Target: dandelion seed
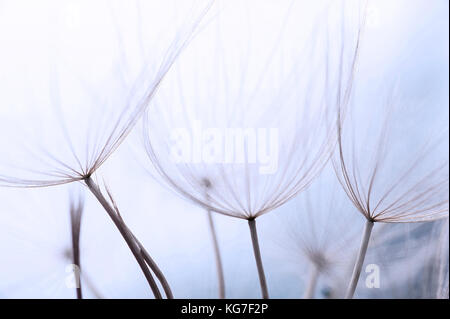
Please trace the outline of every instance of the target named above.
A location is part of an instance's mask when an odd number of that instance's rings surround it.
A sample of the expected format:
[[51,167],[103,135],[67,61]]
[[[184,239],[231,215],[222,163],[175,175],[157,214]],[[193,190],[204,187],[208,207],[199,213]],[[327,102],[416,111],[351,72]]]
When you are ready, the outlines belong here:
[[[85,182],[113,220],[135,256],[155,294],[159,296],[151,274],[146,268],[145,261],[135,240],[131,238],[126,227],[91,178],[97,170],[123,142],[147,108],[162,80],[176,59],[198,30],[201,21],[212,6],[211,1],[184,7],[186,13],[181,20],[172,16],[173,11],[158,2],[146,2],[147,10],[138,12],[130,12],[137,17],[118,27],[119,19],[103,14],[108,9],[99,4],[78,5],[86,14],[79,28],[67,28],[67,21],[58,20],[62,4],[57,4],[51,8],[36,7],[30,16],[23,17],[23,10],[10,16],[19,17],[19,27],[16,20],[7,22],[16,30],[13,38],[1,31],[0,36],[5,48],[0,54],[0,66],[9,79],[7,85],[0,89],[3,100],[11,104],[11,110],[0,124],[0,148],[8,149],[8,154],[0,158],[0,185],[15,187],[40,187],[60,185],[78,181]],[[26,25],[25,21],[33,24],[33,28],[20,28],[20,24]],[[130,10],[118,5],[110,10]],[[137,42],[140,49],[135,51],[131,49]],[[144,43],[151,46],[150,51],[144,50]],[[128,31],[134,35],[141,35],[144,39],[128,35]],[[121,32],[127,33],[126,44]],[[142,23],[146,24],[145,30],[135,30],[143,27]],[[20,6],[16,8],[12,6],[12,10],[21,10]]]
[[[336,13],[333,4],[326,13],[306,12],[303,7],[292,4],[266,13],[251,14],[253,19],[240,15],[239,6],[221,12],[219,18],[205,28],[167,75],[144,120],[144,141],[147,153],[157,172],[173,190],[207,210],[248,221],[263,297],[268,299],[268,291],[260,252],[255,219],[282,205],[307,188],[326,164],[336,143],[336,129],[329,112],[334,108],[346,104],[352,84],[357,55],[361,18],[360,11],[338,6],[340,14],[336,25],[317,23]],[[214,186],[208,190],[208,199],[203,194],[205,177]],[[240,30],[229,36],[224,30]],[[297,21],[304,21],[303,29],[296,25]],[[273,65],[283,60],[283,68]],[[298,39],[293,46],[292,39]]]
[[[293,263],[297,267],[307,265],[307,269],[301,267],[301,273],[308,276],[303,296],[306,300],[316,296],[317,285],[321,278],[333,279],[342,277],[347,264],[352,259],[355,245],[355,240],[358,236],[359,226],[353,215],[349,210],[349,206],[346,195],[342,190],[334,175],[331,165],[327,165],[319,178],[302,194],[285,205],[286,214],[279,214],[280,225],[276,229],[278,246],[286,252],[285,260]],[[335,298],[339,293],[339,289],[333,289]]]
[[[417,124],[412,126],[404,119],[408,114],[418,116],[422,109],[413,106],[401,107],[390,98],[384,107],[362,108],[353,107],[345,121],[351,122],[342,126],[343,118],[340,112],[338,118],[338,148],[333,162],[338,179],[354,206],[367,219],[358,256],[346,296],[352,298],[358,281],[374,223],[402,223],[431,221],[448,216],[448,152],[442,152],[445,142],[441,135],[434,132],[429,133],[424,130],[417,130]],[[362,119],[358,115],[373,120],[365,140],[357,121]]]

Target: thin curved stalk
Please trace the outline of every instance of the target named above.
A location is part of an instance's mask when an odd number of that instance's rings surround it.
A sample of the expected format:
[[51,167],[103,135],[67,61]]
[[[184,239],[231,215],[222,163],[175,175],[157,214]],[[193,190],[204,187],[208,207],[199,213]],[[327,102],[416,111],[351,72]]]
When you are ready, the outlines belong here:
[[81,198],[78,203],[75,203],[71,197],[70,206],[70,223],[71,227],[72,257],[72,263],[77,267],[75,270],[76,279],[77,283],[76,288],[76,293],[77,299],[83,299],[81,277],[80,249],[81,222],[83,211],[83,201]]
[[309,276],[309,278],[307,288],[304,295],[304,299],[312,299],[314,295],[316,288],[317,283],[319,275],[319,273],[318,269],[316,265],[313,265],[313,267]]
[[77,277],[77,282],[76,291],[77,299],[83,299],[82,289],[81,282],[81,271],[79,254],[79,250],[75,250],[74,248],[73,253],[74,253],[73,260],[73,264],[77,266],[78,268],[78,272],[76,268],[75,270],[75,274]]
[[119,216],[103,195],[100,190],[91,177],[85,178],[85,182],[89,189],[97,199],[104,208],[121,234],[134,256],[146,278],[149,285],[156,299],[162,299],[162,297],[158,287],[141,253],[141,249],[136,242],[135,238]]
[[216,232],[213,218],[212,213],[209,209],[207,212],[209,225],[210,230],[214,248],[215,259],[217,270],[218,281],[219,291],[219,298],[224,300],[225,296],[225,283],[223,267],[220,251]]
[[262,295],[263,300],[264,299],[269,299],[269,296],[266,281],[261,255],[260,251],[258,238],[255,219],[249,219],[248,222],[249,225],[252,242],[255,259],[259,277]]
[[151,257],[150,255],[144,247],[137,239],[133,234],[131,234],[139,247],[142,255],[145,261],[150,268],[158,279],[161,284],[166,295],[167,299],[172,299],[174,298],[170,286],[167,281],[164,275],[160,269]]
[[112,195],[108,189],[106,189],[108,195],[116,212],[117,215],[120,219],[122,223],[126,228],[131,237],[135,240],[136,244],[139,246],[140,252],[145,261],[150,268],[156,276],[160,282],[163,288],[168,299],[173,299],[173,295],[169,285],[165,277],[160,269],[151,257],[145,248],[127,226],[123,219],[117,206]]
[[357,259],[355,263],[351,279],[347,290],[346,297],[348,299],[352,299],[358,282],[364,261],[369,242],[372,229],[374,224],[372,220],[367,220],[365,226],[363,236],[361,242],[359,251]]

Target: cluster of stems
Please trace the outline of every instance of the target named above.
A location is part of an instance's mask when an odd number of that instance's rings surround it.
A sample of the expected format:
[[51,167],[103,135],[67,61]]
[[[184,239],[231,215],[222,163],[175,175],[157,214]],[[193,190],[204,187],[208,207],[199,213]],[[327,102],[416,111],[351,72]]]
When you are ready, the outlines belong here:
[[150,256],[143,246],[137,239],[126,225],[120,215],[116,208],[113,207],[107,200],[102,193],[100,189],[90,176],[84,180],[87,186],[103,207],[119,231],[131,251],[142,271],[156,299],[162,299],[162,295],[156,282],[153,277],[153,273],[157,277],[168,299],[172,299],[173,297],[170,287],[162,272]]

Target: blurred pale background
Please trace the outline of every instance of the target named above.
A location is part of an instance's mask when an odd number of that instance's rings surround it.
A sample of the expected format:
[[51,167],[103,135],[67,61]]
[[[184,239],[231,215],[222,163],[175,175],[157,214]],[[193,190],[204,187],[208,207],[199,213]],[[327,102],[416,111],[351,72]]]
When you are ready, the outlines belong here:
[[[104,298],[152,298],[151,294],[141,272],[124,242],[103,209],[82,184],[76,184],[37,189],[0,188],[0,298],[74,298],[76,291],[66,286],[68,260],[64,253],[70,248],[69,193],[84,193],[86,202],[81,231],[81,261],[83,271]],[[401,97],[421,107],[421,111],[409,116],[408,120],[420,123],[416,130],[448,129],[448,1],[395,0],[391,1],[369,1],[357,87],[369,96],[378,88],[388,89],[396,84]],[[125,220],[153,257],[165,274],[176,298],[216,298],[217,292],[214,258],[206,216],[203,209],[179,197],[150,177],[144,166],[150,164],[142,158],[140,126],[139,122],[134,131],[97,173],[109,186]],[[363,220],[339,189],[335,190],[327,182],[335,177],[328,167],[317,183],[325,187],[317,186],[286,205],[258,219],[262,253],[270,293],[273,298],[302,298],[308,277],[308,261],[289,242],[286,219],[289,215],[302,214],[300,203],[307,193],[312,203],[326,202],[334,192],[341,197],[340,213],[328,215],[334,225],[346,220],[345,228],[357,233],[348,248],[356,251]],[[126,41],[136,44],[135,34],[123,26],[134,24],[134,8],[122,14],[123,1],[111,2],[112,11],[102,10],[110,7],[109,2],[93,1],[88,3],[72,1],[40,1],[38,5],[31,1],[0,1],[0,41],[7,38],[18,40],[32,28],[34,23],[17,25],[16,16],[22,23],[65,11],[67,27],[82,38],[88,30],[77,27],[84,22],[83,10],[100,15],[88,17],[107,29],[111,12],[118,16]],[[260,298],[260,291],[250,239],[246,222],[216,214],[215,219],[224,264],[227,298]],[[97,46],[94,38],[79,45],[95,46],[77,57],[78,63],[92,71],[92,80],[103,76],[108,68],[104,55],[110,48]],[[253,14],[271,14],[281,17],[292,2],[244,1],[240,8],[222,4],[212,12],[219,15],[246,7]],[[0,98],[0,124],[7,128],[9,116],[21,110],[16,104],[31,97],[16,95],[24,92],[10,92]],[[411,255],[405,254],[403,262],[383,262],[382,279],[384,269],[401,271],[409,267],[417,250],[412,249]],[[36,72],[48,66],[23,66],[28,70],[26,83],[39,91],[41,77]],[[331,279],[321,279],[315,297],[324,297],[322,292],[334,285],[345,290],[346,282],[340,283],[330,274]],[[361,284],[356,296],[396,296],[383,284],[380,291],[369,291]],[[20,68],[0,74],[0,87],[7,88],[10,82],[21,78]],[[45,55],[46,44],[21,42],[21,50],[36,50]],[[142,62],[134,60],[137,49],[127,59],[126,69],[134,75]],[[348,273],[353,256],[349,254],[336,266],[342,268],[341,273]],[[327,1],[313,6],[311,2],[301,2],[305,9],[314,12]],[[83,113],[69,120],[75,131],[77,122],[83,122]],[[1,65],[7,65],[14,55],[0,54]],[[404,225],[399,232],[408,233],[418,225]],[[52,19],[44,20],[43,30],[52,30]],[[2,147],[0,157],[8,157],[8,145]],[[95,296],[84,283],[85,297]],[[370,109],[371,97],[362,97]],[[255,31],[262,32],[271,25],[265,25]],[[31,128],[37,119],[29,118]],[[298,229],[309,230],[303,224]],[[49,33],[46,38],[51,40],[53,35]],[[176,1],[167,6],[176,7]],[[369,255],[368,260],[378,262]]]

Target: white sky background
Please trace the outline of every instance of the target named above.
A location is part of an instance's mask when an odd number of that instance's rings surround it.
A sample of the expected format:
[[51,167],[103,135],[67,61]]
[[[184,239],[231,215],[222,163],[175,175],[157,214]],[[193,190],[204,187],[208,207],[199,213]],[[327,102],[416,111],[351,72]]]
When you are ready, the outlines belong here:
[[[71,86],[71,75],[82,76],[94,91],[102,89],[111,94],[110,99],[120,105],[120,90],[114,90],[120,78],[108,78],[117,74],[110,68],[120,57],[113,20],[106,1],[79,2],[75,1],[0,1],[0,93],[0,132],[2,136],[1,164],[20,155],[15,163],[31,163],[16,134],[21,131],[12,120],[18,118],[29,131],[27,143],[55,149],[61,145],[61,128],[51,124],[54,119],[45,91],[48,87],[49,53],[65,67],[64,59],[71,58],[70,70],[64,69],[62,76],[69,88],[69,101],[64,105],[71,135],[80,146],[86,138],[89,126],[85,120],[86,114],[95,115],[101,125],[108,125],[109,109],[92,107],[91,95]],[[400,97],[412,104],[421,105],[419,112],[408,115],[407,120],[417,127],[417,131],[448,131],[448,1],[369,1],[367,26],[364,34],[359,77],[356,86],[370,109],[370,102],[379,88],[384,94],[396,83]],[[136,130],[98,172],[99,179],[104,178],[111,189],[126,221],[166,275],[176,297],[217,297],[214,259],[204,210],[174,194],[153,180],[143,166],[148,164],[140,155],[140,124]],[[70,245],[68,201],[70,191],[88,189],[76,184],[42,189],[22,189],[0,188],[0,265],[0,297],[73,297],[75,292],[65,286],[67,260],[63,258],[64,249]],[[86,192],[86,207],[82,226],[81,243],[81,266],[105,297],[146,298],[152,295],[134,259],[106,214],[90,193]],[[272,297],[301,297],[307,277],[306,261],[291,259],[291,245],[283,243],[285,230],[282,217],[293,212],[297,206],[292,203],[260,217],[257,221],[269,290]],[[260,293],[247,222],[215,214],[218,235],[223,257],[228,297],[259,297]],[[126,83],[131,83],[143,65],[142,50],[152,58],[162,54],[161,50],[152,56],[152,43],[167,44],[169,38],[157,39],[158,32],[143,32],[144,41],[140,44],[136,23],[136,8],[118,0],[112,7],[127,49],[124,67],[129,77]],[[139,10],[150,15],[144,21],[144,27],[159,26],[161,30],[179,25],[183,19],[172,19],[188,9],[178,6],[181,2],[156,1],[154,5]],[[233,11],[247,7],[251,14],[276,20],[282,17],[290,1],[244,1],[244,5],[234,7],[230,4],[213,8],[210,20],[223,10],[225,18],[232,16]],[[252,32],[261,37],[267,36],[269,43],[276,35],[276,29],[268,23],[254,25]],[[350,219],[349,228],[361,227],[362,218],[350,204],[343,204]],[[325,189],[310,195],[312,200],[330,202],[330,191]],[[313,13],[319,8],[306,1],[295,5]],[[51,40],[63,44],[59,55],[52,49]],[[66,43],[62,29],[55,30],[55,24],[72,34]],[[220,30],[230,37],[240,30],[231,30]],[[282,61],[277,60],[271,69],[283,68]],[[63,156],[68,149],[60,147],[57,152]],[[7,174],[12,171],[3,171],[7,166],[2,164],[0,174]],[[84,291],[87,297],[92,296],[85,284]],[[157,7],[165,14],[154,14]],[[282,85],[275,79],[271,85]],[[299,18],[298,29],[303,24]]]

